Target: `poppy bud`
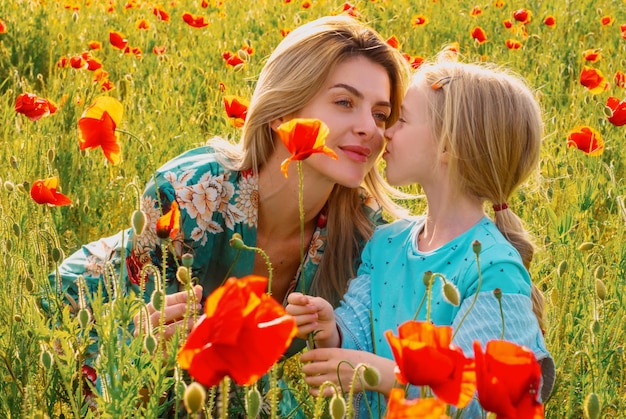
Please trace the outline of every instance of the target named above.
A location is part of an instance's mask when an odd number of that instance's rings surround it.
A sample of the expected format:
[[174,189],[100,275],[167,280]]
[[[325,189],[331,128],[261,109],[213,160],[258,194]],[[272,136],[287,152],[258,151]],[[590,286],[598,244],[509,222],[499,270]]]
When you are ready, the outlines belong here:
[[239,49],[237,53],[238,57],[243,61],[248,61],[250,57],[247,51],[243,49]]
[[86,308],[81,308],[78,313],[78,315],[79,323],[82,329],[86,329],[88,324],[91,320],[91,315],[90,311]]
[[163,294],[160,290],[154,290],[152,295],[151,298],[151,302],[153,306],[156,311],[160,311],[162,309],[164,301]]
[[194,260],[194,256],[193,255],[189,253],[185,253],[182,257],[182,263],[184,267],[189,268],[192,266]]
[[14,222],[12,226],[14,234],[18,239],[21,235],[21,228],[19,224],[15,223]]
[[423,282],[426,287],[429,288],[433,281],[433,279],[434,275],[432,271],[425,271],[423,277]]
[[552,304],[556,306],[558,302],[559,297],[559,293],[557,288],[552,288],[550,295],[550,300]]
[[42,348],[42,352],[40,356],[40,361],[45,369],[48,370],[50,369],[53,363],[54,359],[52,353],[47,350]]
[[584,415],[586,419],[596,419],[600,418],[600,403],[597,394],[591,393],[585,398],[584,409]]
[[49,164],[52,164],[55,158],[55,150],[53,149],[48,149],[47,154],[47,159]]
[[605,106],[603,109],[604,113],[606,117],[610,118],[612,117],[614,112],[613,111],[609,106]]
[[177,280],[182,284],[184,285],[188,284],[190,279],[189,274],[189,269],[183,266],[181,266],[177,269],[176,276]]
[[57,248],[53,248],[51,252],[51,255],[54,262],[57,263],[62,259],[63,255],[61,250]]
[[345,400],[342,396],[338,394],[334,394],[331,399],[329,404],[329,408],[330,414],[332,419],[341,419],[345,418],[347,409]]
[[11,252],[13,243],[11,239],[9,238],[8,237],[5,241],[5,245],[8,253],[9,252],[10,253]]
[[145,213],[140,210],[136,210],[132,213],[131,218],[131,224],[135,235],[141,235],[143,232],[145,226],[146,218]]
[[502,290],[500,288],[496,288],[493,290],[493,294],[498,301],[500,301],[502,297]]
[[600,331],[601,326],[599,321],[597,320],[593,320],[590,326],[590,329],[594,335],[598,335],[598,334]]
[[472,249],[474,253],[478,256],[480,254],[482,247],[481,242],[477,240],[474,240],[472,244]]
[[145,336],[144,341],[144,347],[147,351],[149,354],[153,355],[156,349],[157,344],[156,339],[152,333],[150,333]]
[[594,243],[592,242],[583,242],[578,246],[578,250],[581,251],[587,251],[591,250],[594,246]]
[[238,250],[245,249],[245,245],[242,239],[242,236],[238,233],[234,233],[231,238],[229,242],[231,247]]
[[201,410],[205,403],[206,396],[206,392],[203,386],[197,382],[194,382],[187,386],[183,399],[185,407],[189,415],[195,414]]
[[262,397],[257,387],[253,385],[249,390],[246,395],[245,401],[245,405],[247,414],[247,418],[253,419],[257,417],[260,411],[261,405]]
[[29,189],[29,183],[25,181],[26,182],[20,183],[22,184],[17,184],[16,187],[17,191],[21,193],[25,193],[27,189],[28,187]]
[[244,63],[240,63],[233,67],[234,72],[238,72],[242,70],[244,66]]
[[13,316],[15,322],[21,322],[22,318],[21,315],[17,314],[15,314],[14,317]]
[[7,181],[4,182],[4,187],[7,192],[13,192],[15,188],[13,182],[7,180]]
[[371,387],[374,387],[378,385],[380,381],[380,374],[378,370],[372,366],[366,365],[365,369],[363,371],[363,378],[366,384]]
[[604,267],[603,265],[599,265],[595,270],[594,273],[594,277],[597,279],[603,279],[604,275]]
[[596,279],[595,282],[595,288],[596,294],[600,300],[605,300],[607,296],[607,292],[606,287],[604,283],[601,279]]
[[30,293],[32,293],[33,292],[35,287],[34,285],[33,278],[29,275],[27,275],[25,280],[25,284],[26,290]]
[[557,275],[560,277],[562,277],[565,272],[566,272],[568,265],[567,261],[565,260],[564,260],[560,262],[557,268]]
[[443,293],[446,301],[455,306],[459,306],[460,302],[460,295],[459,291],[455,285],[449,282],[445,282],[443,286]]

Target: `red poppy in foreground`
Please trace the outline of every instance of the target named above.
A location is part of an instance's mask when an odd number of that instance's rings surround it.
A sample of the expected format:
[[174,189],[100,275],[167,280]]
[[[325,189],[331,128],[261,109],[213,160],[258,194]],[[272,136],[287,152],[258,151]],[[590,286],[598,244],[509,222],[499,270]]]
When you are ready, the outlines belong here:
[[156,233],[159,238],[164,239],[170,238],[174,239],[178,235],[180,227],[180,210],[178,204],[175,199],[171,204],[170,209],[157,220],[156,225]]
[[580,78],[580,83],[588,89],[593,94],[598,94],[603,92],[609,88],[609,84],[603,74],[599,70],[587,66],[583,66]]
[[472,30],[471,35],[479,44],[483,44],[487,39],[485,31],[480,27],[478,26]]
[[291,161],[303,160],[316,153],[322,153],[336,160],[339,158],[334,151],[325,145],[325,141],[329,133],[329,129],[327,125],[321,121],[316,119],[294,118],[287,122],[280,125],[276,130],[283,143],[291,154],[289,158],[284,160],[281,164],[281,170],[286,178],[288,175],[288,166]]
[[39,204],[47,204],[50,206],[62,206],[69,205],[73,202],[68,197],[58,192],[57,191],[59,181],[58,177],[52,177],[50,178],[37,180],[31,185],[30,195],[35,202]]
[[79,134],[79,146],[81,150],[88,150],[101,147],[107,159],[114,165],[120,162],[121,158],[121,149],[115,129],[121,120],[123,112],[123,106],[119,101],[111,97],[105,96],[101,96],[96,98],[92,105],[85,110],[78,122]]
[[493,340],[486,343],[485,353],[483,352],[479,342],[474,342],[474,347],[476,367],[476,381],[479,401],[484,410],[497,414],[496,419],[520,418],[535,419],[544,418],[543,404],[538,400],[541,383],[541,370],[540,366],[531,350],[508,341]]
[[570,131],[568,138],[568,147],[575,147],[587,154],[591,156],[597,156],[601,155],[604,149],[604,142],[599,133],[589,126],[578,126]]
[[626,100],[620,100],[615,97],[608,97],[606,106],[610,112],[610,116],[607,115],[609,122],[616,126],[621,126],[626,125]]
[[415,418],[426,419],[449,419],[449,416],[445,414],[447,406],[445,402],[432,398],[427,398],[411,400],[404,399],[404,391],[396,387],[390,391],[385,419],[411,419]]
[[193,15],[190,13],[185,13],[182,15],[182,19],[189,25],[195,28],[201,28],[205,27],[209,25],[210,24],[204,20],[206,19],[202,16],[199,16]]
[[224,285],[215,290],[206,300],[204,314],[195,326],[177,357],[179,365],[184,369],[197,381],[207,387],[216,386],[227,375],[240,385],[249,385],[255,383],[280,357],[289,346],[297,331],[297,327],[294,318],[288,315],[280,304],[265,292],[268,280],[263,277],[251,275],[240,279],[229,278]]
[[447,403],[460,407],[466,406],[471,400],[475,391],[475,376],[473,368],[473,361],[465,356],[460,348],[451,344],[452,328],[448,326],[437,326],[428,322],[416,321],[408,321],[399,326],[398,332],[399,336],[395,337],[391,331],[384,332],[391,347],[396,363],[396,379],[403,384],[409,383],[418,386],[429,386],[436,396]]
[[16,99],[15,110],[29,118],[32,121],[36,121],[43,117],[47,116],[56,112],[57,108],[54,103],[47,99],[38,97],[34,94],[28,93],[21,93]]
[[247,100],[237,96],[228,95],[223,97],[225,110],[228,116],[231,125],[237,128],[241,128],[244,124],[247,115],[247,111],[249,106],[249,102]]

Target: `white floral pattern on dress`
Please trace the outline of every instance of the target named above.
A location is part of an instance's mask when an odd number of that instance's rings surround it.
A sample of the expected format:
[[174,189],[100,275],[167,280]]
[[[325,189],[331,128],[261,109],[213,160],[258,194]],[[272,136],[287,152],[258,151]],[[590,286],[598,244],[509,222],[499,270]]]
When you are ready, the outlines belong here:
[[313,235],[308,249],[309,258],[312,263],[319,264],[321,260],[322,255],[317,252],[324,245],[324,241],[321,238],[320,231],[316,230]]
[[256,177],[251,174],[253,173],[243,172],[238,182],[238,194],[235,198],[235,202],[237,207],[242,213],[244,217],[243,222],[251,228],[256,228],[258,215],[258,203],[259,199],[258,192],[258,182]]

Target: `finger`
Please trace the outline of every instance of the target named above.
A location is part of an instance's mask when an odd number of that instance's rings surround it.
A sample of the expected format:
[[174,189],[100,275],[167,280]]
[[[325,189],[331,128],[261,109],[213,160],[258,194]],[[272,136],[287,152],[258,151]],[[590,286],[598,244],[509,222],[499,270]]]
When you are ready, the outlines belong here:
[[289,294],[287,299],[288,303],[296,305],[305,305],[307,304],[309,300],[307,296],[301,293],[297,292],[291,292],[293,293]]
[[200,310],[200,304],[196,304],[196,306],[188,307],[188,303],[179,303],[179,304],[167,306],[163,309],[163,317],[161,317],[161,312],[159,311],[152,313],[150,317],[151,327],[154,328],[162,324],[165,325],[181,320],[187,315],[188,317],[192,317],[193,312],[188,312],[188,308],[189,309],[196,312]]
[[325,348],[321,348],[317,349],[313,349],[302,353],[300,358],[303,363],[308,362],[313,362],[326,361],[330,359],[332,354],[333,353],[329,351],[337,351],[336,347],[331,349]]
[[[167,295],[165,301],[167,305],[174,305],[182,303],[186,303],[188,301],[189,293],[188,291],[182,291]],[[196,301],[200,300],[202,296],[202,286],[196,285],[193,289],[195,296]]]

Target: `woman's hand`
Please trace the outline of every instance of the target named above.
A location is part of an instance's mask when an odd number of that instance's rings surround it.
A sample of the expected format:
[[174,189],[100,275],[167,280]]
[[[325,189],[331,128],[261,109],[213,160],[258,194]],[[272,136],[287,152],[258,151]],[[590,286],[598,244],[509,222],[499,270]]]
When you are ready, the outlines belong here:
[[[190,306],[191,313],[189,314],[185,325],[185,317],[188,307],[188,299],[189,295],[187,291],[183,291],[168,295],[166,295],[165,300],[164,317],[161,319],[161,311],[156,310],[150,302],[146,305],[149,316],[149,323],[146,322],[146,310],[143,310],[134,316],[135,332],[135,336],[139,336],[140,328],[146,329],[148,325],[152,330],[161,325],[165,325],[163,335],[167,340],[173,335],[179,327],[185,327],[188,333],[194,325],[194,318],[191,314],[199,312],[202,308],[200,303],[202,296],[202,286],[196,285],[193,290],[195,295],[195,299]],[[140,325],[140,319],[144,321]]]
[[294,292],[289,295],[287,300],[289,304],[286,307],[286,312],[294,317],[298,328],[298,332],[297,336],[302,339],[306,339],[310,333],[315,333],[314,339],[317,345],[321,347],[340,347],[340,338],[335,319],[332,305],[321,297],[316,297],[308,296],[298,292]]
[[[310,393],[314,396],[319,395],[319,389],[324,382],[329,381],[336,384],[341,392],[340,381],[344,392],[348,392],[354,376],[354,368],[361,364],[365,364],[378,370],[380,377],[379,383],[374,386],[367,385],[362,379],[356,378],[354,391],[371,390],[380,392],[387,396],[395,382],[394,370],[395,366],[395,361],[364,351],[335,348],[321,348],[303,352],[300,359],[303,364],[302,371],[305,375],[304,381],[310,386]],[[331,397],[334,393],[332,386],[326,386],[323,393],[323,397]],[[359,368],[359,378],[363,373],[363,368]]]

